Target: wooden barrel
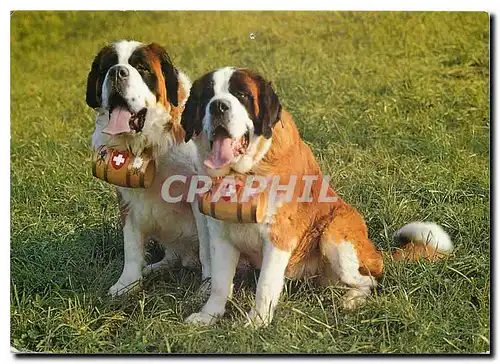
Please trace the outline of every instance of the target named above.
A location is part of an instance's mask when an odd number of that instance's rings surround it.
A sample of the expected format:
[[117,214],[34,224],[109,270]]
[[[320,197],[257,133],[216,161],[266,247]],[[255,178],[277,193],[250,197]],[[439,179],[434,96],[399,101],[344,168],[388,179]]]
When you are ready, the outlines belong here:
[[246,202],[239,202],[241,199],[241,191],[238,192],[237,197],[237,202],[233,202],[227,198],[220,198],[216,201],[211,201],[216,190],[214,187],[211,190],[204,194],[198,196],[199,211],[204,214],[219,220],[241,223],[259,223],[263,221],[265,216],[267,205],[267,197],[264,192],[254,196],[250,196]]
[[128,152],[123,152],[115,150],[106,146],[100,146],[95,152],[92,163],[92,172],[94,176],[111,184],[124,187],[137,188],[149,188],[154,180],[155,172],[155,164],[151,157],[146,155],[135,156]]

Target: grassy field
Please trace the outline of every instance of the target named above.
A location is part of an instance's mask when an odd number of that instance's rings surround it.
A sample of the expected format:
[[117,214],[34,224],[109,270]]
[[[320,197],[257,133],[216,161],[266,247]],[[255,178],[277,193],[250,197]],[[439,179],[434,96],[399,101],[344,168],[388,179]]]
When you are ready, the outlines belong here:
[[[58,353],[145,353],[152,352],[207,353],[461,353],[482,352],[490,350],[490,280],[489,93],[489,19],[487,13],[336,13],[50,12],[39,13],[15,12],[11,21],[11,345],[21,350]],[[175,64],[193,79],[214,68],[231,64],[254,68],[273,81],[284,106],[293,115],[302,134],[340,194],[363,213],[376,246],[387,251],[395,245],[390,236],[399,226],[414,220],[430,220],[443,224],[457,246],[451,258],[437,263],[392,262],[387,255],[385,275],[372,300],[354,313],[339,310],[340,289],[319,287],[306,282],[288,282],[272,326],[256,331],[243,328],[242,312],[248,310],[255,294],[255,277],[242,277],[225,318],[212,328],[196,328],[183,323],[184,318],[201,307],[195,295],[200,273],[181,269],[149,277],[139,293],[113,300],[104,294],[121,273],[123,252],[113,188],[91,176],[89,144],[93,126],[93,111],[85,105],[86,76],[96,52],[107,42],[120,39],[155,41],[166,46]]]

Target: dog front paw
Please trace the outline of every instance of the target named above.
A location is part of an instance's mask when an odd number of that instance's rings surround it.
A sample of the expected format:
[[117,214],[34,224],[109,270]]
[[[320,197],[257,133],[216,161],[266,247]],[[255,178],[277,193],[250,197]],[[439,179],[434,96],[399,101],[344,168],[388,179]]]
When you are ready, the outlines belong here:
[[187,323],[204,326],[208,326],[212,325],[216,322],[217,318],[215,315],[212,315],[207,313],[201,312],[197,312],[199,313],[194,313],[185,319],[186,324]]
[[246,327],[252,327],[255,329],[263,328],[267,326],[271,323],[272,319],[272,315],[265,315],[259,314],[253,307],[247,315],[247,323],[243,326]]
[[356,289],[349,289],[342,298],[341,303],[342,308],[346,310],[352,310],[356,309],[363,304],[364,304],[369,295],[369,294],[363,291]]
[[138,280],[131,282],[124,282],[120,280],[119,280],[108,290],[108,294],[113,297],[117,297],[131,292],[135,290],[139,287],[139,282]]

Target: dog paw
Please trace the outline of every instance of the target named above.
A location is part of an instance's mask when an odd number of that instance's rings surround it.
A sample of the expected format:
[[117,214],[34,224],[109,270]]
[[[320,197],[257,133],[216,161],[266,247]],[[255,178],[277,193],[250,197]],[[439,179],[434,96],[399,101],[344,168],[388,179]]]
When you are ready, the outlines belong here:
[[119,280],[119,281],[114,284],[108,291],[108,294],[113,297],[117,297],[131,292],[135,290],[139,287],[139,282],[138,280],[133,282],[123,282]]
[[200,298],[205,300],[206,299],[210,296],[211,290],[211,278],[209,277],[207,278],[205,278],[202,282],[196,293],[196,295]]
[[343,309],[349,310],[353,310],[359,307],[363,304],[364,304],[369,294],[365,292],[355,289],[351,289],[346,292],[346,293],[342,298],[341,305]]
[[255,309],[251,309],[249,313],[247,315],[247,323],[243,326],[246,327],[251,327],[255,329],[263,328],[269,325],[273,318],[269,315],[262,315],[258,313],[257,313]]
[[204,326],[208,326],[212,325],[216,322],[217,316],[202,312],[197,312],[199,313],[194,313],[189,316],[185,319],[186,324],[187,323]]

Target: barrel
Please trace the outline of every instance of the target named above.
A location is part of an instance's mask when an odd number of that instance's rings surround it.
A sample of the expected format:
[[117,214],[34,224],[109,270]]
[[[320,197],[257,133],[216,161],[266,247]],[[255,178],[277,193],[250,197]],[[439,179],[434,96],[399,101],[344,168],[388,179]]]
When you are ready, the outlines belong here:
[[261,193],[257,195],[251,196],[244,202],[240,202],[241,196],[242,194],[240,190],[237,196],[237,201],[233,202],[228,199],[220,198],[216,201],[212,201],[213,194],[217,190],[213,188],[205,194],[198,195],[198,201],[199,211],[203,214],[207,215],[219,220],[240,223],[259,223],[263,221],[265,216],[267,205],[267,197],[265,193]]
[[102,145],[95,151],[92,163],[92,172],[94,176],[111,184],[124,187],[137,188],[149,188],[154,180],[155,172],[155,163],[149,155],[144,154],[136,156],[128,152],[124,152]]

